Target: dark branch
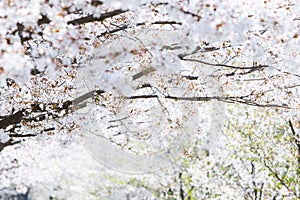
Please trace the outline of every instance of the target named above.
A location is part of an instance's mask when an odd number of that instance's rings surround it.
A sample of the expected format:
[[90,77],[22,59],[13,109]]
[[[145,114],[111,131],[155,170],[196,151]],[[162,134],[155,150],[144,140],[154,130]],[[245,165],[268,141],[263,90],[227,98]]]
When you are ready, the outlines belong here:
[[156,22],[152,22],[151,24],[155,24],[168,25],[182,25],[182,22],[172,21],[154,21]]
[[298,196],[295,190],[292,190],[283,179],[279,176],[278,172],[274,170],[267,164],[265,160],[264,159],[264,164],[267,169],[271,172],[280,183],[282,185],[289,191],[292,192],[295,197],[299,197]]
[[140,78],[149,74],[150,73],[155,71],[156,70],[152,67],[148,67],[150,68],[147,68],[144,70],[140,72],[135,74],[134,76],[133,74],[133,80],[136,80]]
[[[104,32],[97,36],[98,37],[102,37],[107,35],[110,34],[116,33],[120,31],[125,30],[131,27],[129,24],[124,24],[117,28],[112,30],[108,30]],[[150,22],[150,25],[160,24],[161,25],[182,25],[182,22],[170,21],[157,21],[153,22]],[[140,26],[148,24],[145,22],[140,22],[140,23],[135,24],[135,26]]]
[[98,38],[101,37],[106,36],[106,35],[115,33],[126,29],[130,27],[128,26],[130,25],[126,24],[118,28],[108,31],[106,31],[97,36]]
[[118,9],[113,11],[112,11],[101,14],[100,17],[94,17],[94,15],[90,15],[76,19],[70,21],[66,24],[78,25],[87,23],[92,22],[98,21],[102,21],[108,18],[110,18],[119,15],[128,11],[129,10],[124,10]]
[[0,129],[4,129],[8,127],[10,125],[17,124],[21,122],[23,118],[24,114],[23,115],[24,109],[21,110],[11,115],[5,116],[0,122]]
[[[171,99],[177,101],[208,101],[215,100],[227,103],[238,103],[247,105],[251,106],[262,107],[267,107],[286,108],[290,108],[286,105],[272,104],[261,104],[247,99],[245,98],[250,96],[249,95],[243,96],[233,96],[225,97],[221,96],[217,96],[193,97],[183,97],[171,96],[167,95],[167,96],[162,97],[166,99]],[[155,98],[159,98],[159,96],[157,95],[138,95],[134,96],[129,96],[124,98],[129,99],[131,100],[134,99],[144,99]]]
[[[25,30],[25,26],[21,23],[18,22],[16,25],[17,25],[17,30],[14,31],[13,34],[17,33],[20,38],[21,43],[23,46],[24,42],[25,42],[32,39],[32,30]],[[26,34],[30,35],[28,36],[24,36],[24,32],[26,32]]]
[[294,137],[294,142],[296,146],[298,154],[297,156],[297,160],[298,164],[297,173],[298,177],[300,177],[300,138],[296,136],[298,135],[296,133],[295,131],[292,123],[290,119],[289,121],[289,125],[291,129],[292,133]]
[[19,143],[22,141],[14,141],[14,140],[10,138],[7,142],[4,143],[0,142],[0,152],[6,147],[14,145]]
[[92,91],[91,91],[78,97],[72,101],[72,105],[75,106],[76,106],[80,103],[90,98],[95,96],[95,94],[101,94],[106,92],[103,90],[94,90]]
[[51,21],[47,16],[42,14],[41,16],[41,20],[40,18],[37,22],[39,26],[43,24],[49,24]]
[[[239,69],[244,70],[242,69],[257,70],[261,70],[266,67],[268,67],[267,65],[263,65],[247,67],[241,67],[229,65],[223,64],[214,63],[210,63],[205,61],[194,59],[189,58],[185,58],[181,56],[179,56],[180,59],[184,61],[196,62],[199,63],[211,66],[222,67],[230,68],[235,69]],[[253,72],[251,71],[249,72],[247,73],[249,73]]]
[[202,17],[196,14],[189,11],[188,11],[181,9],[179,10],[185,14],[190,15],[193,17],[197,18],[197,21],[200,21]]
[[13,133],[15,134],[9,134],[9,137],[20,138],[30,137],[34,137],[38,134],[17,134]]
[[[53,109],[53,113],[45,110],[41,110],[38,104],[39,103],[33,104],[32,108],[30,112],[26,111],[23,109],[11,115],[3,116],[0,122],[0,129],[4,129],[11,125],[15,125],[20,123],[23,120],[27,122],[40,121],[44,120],[47,116],[51,116],[54,118],[60,117],[62,116],[54,113],[58,112],[65,110],[67,114],[83,106],[79,104],[95,96],[106,92],[103,90],[93,90],[78,97],[71,101],[69,100],[63,103],[63,106]],[[252,94],[244,96],[231,96],[227,97],[219,96],[190,97],[181,97],[166,95],[162,98],[178,101],[207,101],[216,100],[228,103],[239,103],[253,106],[264,107],[275,107],[288,108],[288,105],[266,104],[260,104],[250,99],[251,95]],[[159,95],[140,95],[136,96],[128,96],[123,98],[132,99],[160,98]],[[37,113],[42,111],[42,113],[34,117],[24,116],[31,113]],[[189,79],[197,79],[197,77],[186,77]],[[133,78],[137,79],[138,74]],[[50,103],[49,105],[53,104]]]
[[295,131],[292,123],[290,119],[289,122],[289,124],[292,132],[295,137],[296,133]]

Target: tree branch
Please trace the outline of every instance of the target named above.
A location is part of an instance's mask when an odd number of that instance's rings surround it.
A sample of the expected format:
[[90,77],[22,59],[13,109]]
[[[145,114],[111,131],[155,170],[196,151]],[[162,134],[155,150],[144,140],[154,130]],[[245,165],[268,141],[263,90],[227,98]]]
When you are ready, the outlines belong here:
[[[78,97],[71,101],[65,101],[61,107],[52,108],[53,112],[45,109],[46,106],[50,106],[54,107],[54,103],[50,103],[47,105],[43,105],[44,109],[41,109],[40,103],[34,103],[29,111],[21,108],[21,110],[11,115],[3,116],[0,122],[0,128],[5,129],[10,126],[15,126],[19,124],[23,121],[28,122],[36,122],[45,120],[48,116],[52,116],[53,119],[62,117],[66,115],[70,112],[72,112],[86,106],[83,102],[93,97],[98,94],[99,95],[106,92],[103,90],[93,90],[82,95]],[[185,97],[166,95],[160,96],[155,94],[153,95],[142,95],[119,97],[131,100],[134,99],[161,98],[160,97],[176,101],[208,101],[215,100],[224,102],[229,103],[240,103],[253,106],[266,107],[278,107],[289,108],[283,105],[269,104],[260,104],[250,100],[247,98],[251,97],[251,94],[243,96],[231,96],[227,97],[221,96],[215,96],[193,97]],[[10,140],[5,143],[0,143],[2,149],[7,146],[14,144],[19,141]],[[24,135],[20,135],[14,134],[10,137],[31,137],[36,136],[30,134]],[[141,74],[137,74],[133,76],[133,79],[137,79],[147,74],[143,73]],[[32,117],[28,117],[34,113],[41,113],[36,116]],[[300,154],[300,144],[297,143],[299,151],[299,156]],[[196,79],[198,77],[185,77],[187,78]],[[62,111],[65,111],[63,115],[58,114]],[[6,131],[13,132],[14,128]],[[147,83],[142,86],[149,86]],[[300,156],[299,160],[300,163]]]
[[117,10],[112,11],[101,14],[100,17],[94,17],[94,15],[90,15],[76,19],[72,20],[67,22],[67,24],[78,25],[87,23],[97,21],[102,21],[108,18],[110,18],[119,15],[128,11],[128,10],[117,9]]
[[0,153],[5,147],[9,146],[13,146],[12,145],[20,143],[22,141],[15,141],[11,138],[6,142],[4,143],[0,142]]
[[267,164],[265,160],[263,162],[265,166],[275,177],[280,183],[282,185],[290,192],[292,192],[295,197],[298,197],[297,193],[295,192],[297,191],[292,190],[285,182],[281,177],[279,177],[278,173],[274,170]]
[[[252,106],[263,107],[267,107],[286,108],[290,108],[286,105],[272,104],[260,104],[250,100],[245,99],[245,97],[249,97],[249,95],[243,96],[231,96],[227,97],[219,96],[215,96],[195,97],[180,97],[167,95],[162,98],[171,99],[177,101],[208,101],[215,100],[227,103],[238,103],[247,105]],[[159,98],[159,96],[157,95],[137,95],[135,96],[128,96],[124,98],[129,99],[140,99],[155,98]]]
[[[194,59],[188,58],[184,58],[184,56],[179,56],[180,59],[184,61],[196,62],[199,63],[211,66],[222,67],[230,68],[235,69],[239,69],[244,70],[242,69],[257,70],[262,70],[264,68],[269,67],[266,65],[262,65],[247,67],[241,67],[230,65],[214,63],[210,63],[205,61]],[[250,70],[249,74],[251,72]]]
[[[99,35],[96,37],[102,37],[106,35],[111,34],[124,30],[128,29],[131,26],[128,24],[125,24],[121,25],[117,28],[116,29],[108,30],[104,32],[103,32]],[[172,21],[153,21],[155,22],[150,22],[150,25],[160,24],[161,25],[182,25],[182,22]],[[148,23],[146,22],[141,22],[136,24],[134,25],[136,26],[140,26],[145,25]]]
[[26,110],[23,109],[11,115],[5,116],[0,122],[0,129],[4,129],[8,127],[10,125],[17,124],[21,122],[24,116],[23,112]]
[[298,154],[297,157],[297,165],[298,163],[297,174],[299,178],[300,176],[300,138],[297,138],[297,135],[295,131],[292,123],[290,119],[288,122],[289,122],[289,125],[291,129],[292,133],[294,137],[294,142],[296,146]]
[[196,14],[189,11],[184,10],[182,9],[178,9],[185,14],[190,15],[193,17],[197,18],[197,21],[200,21],[202,17],[201,16]]

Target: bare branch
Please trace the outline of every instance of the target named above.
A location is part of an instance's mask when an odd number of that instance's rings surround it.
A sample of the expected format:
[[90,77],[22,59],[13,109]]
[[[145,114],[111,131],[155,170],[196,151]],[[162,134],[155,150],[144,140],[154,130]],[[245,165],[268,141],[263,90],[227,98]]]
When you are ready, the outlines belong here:
[[23,118],[24,114],[23,115],[24,109],[21,110],[11,115],[5,116],[0,122],[0,129],[4,129],[10,125],[17,124],[21,122]]
[[110,18],[119,15],[128,11],[128,10],[117,9],[117,10],[112,11],[101,14],[100,17],[95,17],[94,15],[90,15],[76,19],[72,20],[67,22],[67,24],[78,25],[87,23],[92,22],[98,21],[102,21],[108,18]]
[[297,172],[298,177],[300,177],[300,139],[297,135],[295,131],[291,120],[287,121],[289,122],[289,125],[291,129],[292,133],[294,137],[294,142],[297,148],[298,155],[297,156],[298,167]]
[[0,152],[6,147],[14,145],[19,143],[22,141],[14,141],[13,139],[9,139],[8,141],[4,143],[0,142]]
[[[104,32],[97,36],[98,38],[100,37],[107,36],[105,35],[116,33],[120,31],[125,30],[131,27],[129,24],[123,24],[125,25],[121,25],[117,28],[112,30],[108,30]],[[164,25],[182,25],[182,22],[172,21],[154,21],[156,22],[151,22],[148,24],[153,25],[157,24]],[[136,24],[134,25],[136,26],[140,26],[145,25],[148,23],[146,22],[141,22]]]
[[257,70],[262,70],[264,68],[269,67],[266,65],[262,65],[247,67],[241,67],[229,65],[223,64],[214,63],[210,63],[205,61],[194,59],[189,58],[185,58],[181,56],[179,56],[180,59],[184,61],[196,62],[199,63],[207,65],[219,67],[223,67],[235,69],[239,69],[244,70],[242,69]]
[[[247,105],[251,106],[262,107],[269,107],[284,108],[288,109],[289,108],[287,105],[273,104],[261,104],[245,98],[250,96],[251,95],[239,96],[231,96],[227,97],[219,96],[214,96],[194,97],[182,97],[166,95],[166,96],[162,97],[166,99],[171,99],[177,101],[208,101],[215,100],[227,103],[238,103]],[[130,96],[124,97],[121,98],[132,99],[142,99],[155,98],[159,98],[159,96],[157,95],[138,95],[134,96]]]
[[185,14],[190,15],[193,17],[197,18],[198,21],[200,21],[202,17],[196,14],[189,11],[188,11],[181,9],[179,10]]
[[9,137],[20,138],[30,137],[34,137],[38,134],[9,134]]
[[93,90],[89,92],[78,97],[72,101],[72,105],[78,106],[77,105],[80,103],[90,98],[95,96],[95,94],[99,94],[104,93],[106,92],[103,90]]
[[153,72],[156,70],[152,67],[148,67],[150,68],[147,68],[144,70],[134,75],[133,76],[133,80],[135,80],[141,78],[143,76],[145,76],[152,72]]
[[292,190],[286,183],[278,174],[278,172],[274,170],[267,164],[265,160],[263,161],[265,166],[275,177],[280,183],[282,185],[289,191],[292,192],[295,197],[299,197],[296,192],[297,191]]

